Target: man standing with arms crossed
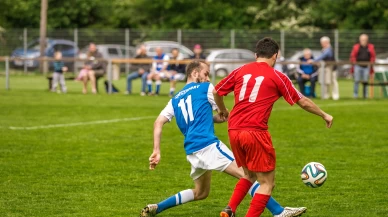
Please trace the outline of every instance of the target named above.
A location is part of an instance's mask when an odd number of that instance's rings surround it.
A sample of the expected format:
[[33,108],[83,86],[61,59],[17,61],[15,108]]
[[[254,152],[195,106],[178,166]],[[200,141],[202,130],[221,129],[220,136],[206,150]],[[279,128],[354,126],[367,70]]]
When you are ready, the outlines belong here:
[[[322,117],[329,129],[332,125],[333,117],[323,111],[309,99],[298,92],[295,88],[290,80],[282,73],[272,68],[276,62],[279,46],[272,38],[263,38],[256,44],[256,62],[250,63],[236,69],[219,83],[216,86],[213,92],[215,101],[219,109],[219,114],[221,118],[228,119],[228,127],[230,143],[238,166],[243,168],[245,176],[239,180],[236,186],[228,205],[220,214],[221,217],[231,217],[235,216],[236,209],[243,199],[252,185],[252,176],[261,184],[252,200],[246,217],[256,217],[261,215],[271,195],[274,185],[276,157],[267,125],[273,105],[281,96],[291,105],[297,104],[303,109],[318,116]],[[234,107],[229,117],[229,113],[224,104],[223,97],[234,90],[235,102]]]

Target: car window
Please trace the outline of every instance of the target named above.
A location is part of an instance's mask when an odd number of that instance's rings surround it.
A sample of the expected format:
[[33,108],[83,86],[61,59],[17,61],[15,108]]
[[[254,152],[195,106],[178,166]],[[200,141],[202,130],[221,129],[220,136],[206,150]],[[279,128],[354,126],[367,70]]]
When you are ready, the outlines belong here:
[[239,59],[239,57],[237,53],[221,53],[223,54],[219,54],[216,58],[217,59]]
[[254,55],[253,55],[250,53],[243,52],[241,53],[240,54],[241,59],[247,60],[251,60],[254,59]]
[[119,55],[119,52],[117,48],[108,48],[108,54],[111,55]]
[[55,44],[53,47],[54,51],[59,51],[63,52],[64,51],[68,51],[73,49],[75,48],[71,45],[65,44]]
[[39,41],[35,41],[37,42],[34,42],[28,45],[28,49],[40,50],[38,49],[40,49],[40,45]]

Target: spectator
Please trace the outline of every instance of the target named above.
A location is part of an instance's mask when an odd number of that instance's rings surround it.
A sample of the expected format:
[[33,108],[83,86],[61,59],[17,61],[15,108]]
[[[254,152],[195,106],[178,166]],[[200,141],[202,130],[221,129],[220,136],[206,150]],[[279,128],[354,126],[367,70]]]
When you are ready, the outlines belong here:
[[[361,62],[367,62],[374,63],[376,58],[375,50],[374,45],[368,42],[368,35],[362,33],[359,38],[359,43],[354,45],[350,56],[350,60],[352,63]],[[373,69],[370,65],[364,64],[356,64],[352,70],[354,73],[354,98],[358,98],[358,91],[360,79],[364,85],[363,92],[363,97],[366,98],[367,96],[367,89],[365,84],[367,84],[369,79],[369,74],[373,74]]]
[[[170,63],[170,68],[168,76],[170,80],[170,92],[169,94],[171,98],[174,94],[174,93],[176,86],[177,81],[181,81],[185,79],[185,66],[184,64],[180,64],[176,62],[171,64]],[[171,60],[181,60],[184,58],[180,57],[179,49],[175,48],[170,52],[172,52],[172,56]]]
[[197,44],[195,45],[193,50],[194,54],[195,55],[191,56],[191,59],[204,59],[202,60],[206,59],[206,57],[203,53],[203,52],[202,48],[200,44]]
[[[315,92],[315,85],[318,79],[318,74],[317,70],[318,68],[316,65],[306,64],[308,61],[313,59],[312,53],[310,49],[307,48],[303,50],[303,56],[298,60],[303,64],[300,64],[298,72],[299,72],[299,76],[297,80],[298,80],[299,88],[302,94],[306,96],[316,97]],[[311,89],[310,94],[307,94],[305,90],[305,83],[307,82],[310,81],[310,87]]]
[[66,93],[67,89],[66,88],[65,82],[64,73],[65,72],[68,70],[66,66],[64,66],[64,62],[62,60],[62,54],[60,51],[56,51],[54,55],[55,61],[53,64],[54,65],[53,82],[52,88],[52,92],[56,92],[56,91],[58,84],[59,83],[61,87],[62,93]]
[[[149,73],[150,68],[150,64],[138,64],[137,67],[138,65],[137,71],[133,72],[127,76],[127,89],[126,94],[131,94],[132,92],[132,80],[139,78],[141,78],[142,82],[141,91],[140,95],[143,96],[145,95],[146,89],[147,77]],[[141,59],[148,58],[147,54],[146,53],[146,47],[143,45],[141,45],[137,51],[136,59]]]
[[90,81],[92,88],[92,93],[96,94],[97,93],[96,82],[96,77],[102,77],[105,73],[106,69],[106,65],[104,61],[100,60],[103,58],[102,54],[98,51],[96,46],[94,43],[90,43],[89,48],[89,50],[87,56],[88,61],[85,62],[85,64],[78,77],[77,80],[82,80],[83,82],[83,91],[82,91],[85,95],[87,92],[87,85],[88,81]]
[[[333,65],[331,65],[327,64],[324,69],[325,71],[324,75],[325,75],[322,79],[322,84],[326,86],[325,87],[326,92],[325,92],[323,97],[324,99],[328,99],[330,94],[330,88],[331,86],[332,99],[334,100],[338,100],[339,98],[339,91],[337,79],[336,72],[334,69]],[[322,54],[313,61],[314,60],[309,60],[308,63],[312,64],[310,63],[321,61],[335,61],[334,53],[330,43],[330,38],[326,36],[325,36],[320,39],[320,41],[322,48]]]
[[163,53],[162,49],[158,46],[155,51],[157,55],[153,58],[154,60],[152,64],[151,72],[150,73],[147,77],[148,93],[149,95],[153,95],[152,90],[152,81],[155,80],[156,88],[154,95],[159,95],[161,83],[161,74],[159,73],[164,72],[165,74],[168,69],[170,63],[166,62],[170,59],[168,55]]

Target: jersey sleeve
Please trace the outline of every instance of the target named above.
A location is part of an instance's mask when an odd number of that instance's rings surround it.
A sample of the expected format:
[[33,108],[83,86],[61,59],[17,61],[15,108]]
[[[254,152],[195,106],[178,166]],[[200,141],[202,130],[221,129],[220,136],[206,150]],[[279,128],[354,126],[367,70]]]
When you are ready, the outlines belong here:
[[293,105],[300,100],[303,96],[294,86],[290,79],[285,75],[284,74],[277,71],[275,71],[276,76],[277,74],[278,80],[276,83],[277,83],[278,89],[280,93],[287,102],[291,105]]
[[170,100],[166,106],[162,111],[160,114],[161,115],[165,117],[170,121],[172,120],[172,119],[175,115],[174,116],[174,111],[172,103],[172,100]]
[[239,70],[241,67],[236,69],[226,77],[219,82],[215,87],[217,93],[221,96],[225,96],[234,90],[235,84],[235,75]]
[[214,88],[213,84],[210,83],[208,89],[207,96],[208,100],[211,105],[213,110],[217,110],[218,108],[218,107],[215,102],[213,92]]

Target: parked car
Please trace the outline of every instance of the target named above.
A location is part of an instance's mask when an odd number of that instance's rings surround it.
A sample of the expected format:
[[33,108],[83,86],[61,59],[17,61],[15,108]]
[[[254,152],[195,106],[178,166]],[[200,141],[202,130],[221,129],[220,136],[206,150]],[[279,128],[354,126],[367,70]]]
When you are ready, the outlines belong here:
[[241,66],[246,62],[250,62],[255,61],[255,55],[252,51],[244,49],[207,49],[209,50],[205,50],[205,55],[208,56],[206,60],[210,62],[215,61],[221,61],[226,63],[215,63],[213,71],[214,69],[216,76],[220,76],[223,77],[227,75],[235,69]]
[[[47,38],[46,43],[45,56],[49,57],[53,57],[55,51],[61,51],[63,57],[74,57],[78,52],[78,48],[74,42],[69,40],[57,39],[53,39]],[[26,52],[25,54],[23,48],[17,48],[12,52],[11,57],[30,58],[36,58],[40,56],[40,43],[39,39],[37,39],[28,44]],[[28,68],[35,68],[39,67],[39,61],[33,60],[28,60],[24,61],[20,60],[16,60],[11,63],[13,67],[23,67],[25,63]],[[65,65],[72,69],[73,64],[69,62],[66,62]],[[52,66],[52,64],[49,65]]]
[[[97,44],[96,46],[98,51],[101,53],[104,59],[127,58],[126,57],[126,52],[128,52],[129,59],[130,58],[134,58],[136,55],[136,51],[135,47],[116,44]],[[78,55],[78,58],[82,59],[86,59],[89,46],[87,46],[82,49],[81,50]],[[76,65],[76,69],[78,70],[84,66],[84,62],[80,61],[77,61]],[[125,70],[125,64],[120,64],[120,69],[121,71]]]
[[[345,77],[349,74],[351,66],[350,64],[347,64],[343,65],[339,65],[336,67],[337,73],[337,75],[340,77]],[[289,79],[296,79],[297,68],[295,68],[299,66],[296,64],[288,64],[287,67],[287,69],[285,73],[291,78]],[[290,57],[285,60],[287,61],[299,61],[299,58],[303,56],[303,50],[299,51],[297,51]],[[311,50],[312,54],[313,57],[315,58],[321,55],[323,51],[319,50]]]
[[[377,63],[388,64],[388,53],[384,53],[376,55],[376,59],[375,62]],[[375,66],[374,67],[374,71],[377,72],[387,72],[388,70],[388,65],[377,65]]]
[[164,53],[168,54],[171,58],[172,55],[171,54],[172,49],[177,48],[179,49],[180,53],[180,58],[187,59],[194,55],[193,51],[192,51],[188,48],[176,42],[172,41],[147,41],[145,42],[141,43],[145,45],[147,51],[147,55],[151,57],[156,56],[156,54],[155,49],[160,46]]

